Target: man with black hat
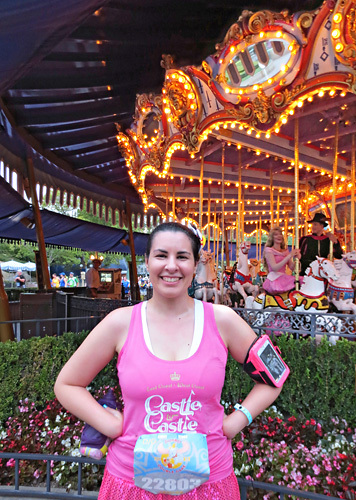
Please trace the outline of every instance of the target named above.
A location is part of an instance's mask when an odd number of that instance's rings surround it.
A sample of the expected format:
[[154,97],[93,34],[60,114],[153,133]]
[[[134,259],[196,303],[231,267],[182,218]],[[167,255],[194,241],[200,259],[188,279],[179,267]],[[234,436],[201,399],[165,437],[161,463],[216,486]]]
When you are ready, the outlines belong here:
[[300,240],[299,246],[301,254],[301,260],[300,258],[301,266],[300,275],[304,277],[306,269],[315,260],[317,256],[327,258],[330,252],[330,240],[333,244],[333,256],[338,259],[342,259],[342,248],[336,236],[330,232],[324,233],[324,228],[328,225],[326,216],[323,213],[319,212],[314,214],[313,219],[307,222],[312,224],[312,235],[303,236]]

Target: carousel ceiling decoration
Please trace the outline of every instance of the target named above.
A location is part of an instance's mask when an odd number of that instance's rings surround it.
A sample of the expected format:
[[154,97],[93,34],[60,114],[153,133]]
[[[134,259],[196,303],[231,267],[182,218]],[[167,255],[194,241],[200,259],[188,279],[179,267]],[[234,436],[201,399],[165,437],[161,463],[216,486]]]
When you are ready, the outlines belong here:
[[[236,23],[231,26],[222,42],[216,45],[216,52],[205,59],[200,66],[176,67],[172,56],[164,55],[161,65],[166,69],[161,95],[143,94],[137,96],[134,121],[130,129],[117,132],[119,149],[125,159],[131,181],[141,197],[146,209],[157,208],[163,216],[199,218],[200,224],[211,223],[214,210],[223,213],[227,224],[237,224],[236,218],[242,209],[245,224],[254,224],[260,219],[278,223],[295,220],[289,213],[294,210],[296,142],[298,149],[298,188],[300,199],[299,212],[307,216],[311,209],[330,210],[331,193],[336,190],[336,202],[341,196],[347,201],[351,192],[351,135],[356,132],[356,101],[354,96],[356,87],[356,4],[352,1],[326,1],[315,11],[290,14],[286,11],[278,13],[265,10],[255,13],[245,10]],[[339,137],[335,154],[335,132],[337,125]],[[294,137],[296,119],[299,124],[298,138]],[[333,169],[334,156],[338,167]]]

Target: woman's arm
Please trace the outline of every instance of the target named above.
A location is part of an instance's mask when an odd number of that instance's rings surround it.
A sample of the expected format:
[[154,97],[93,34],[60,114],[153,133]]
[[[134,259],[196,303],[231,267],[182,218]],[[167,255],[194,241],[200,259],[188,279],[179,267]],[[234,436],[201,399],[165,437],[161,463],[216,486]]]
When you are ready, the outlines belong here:
[[[295,263],[291,261],[294,257],[300,255],[299,250],[295,249],[288,253],[287,253],[283,260],[278,263],[277,264],[274,256],[272,252],[269,252],[265,250],[265,258],[267,262],[268,266],[269,269],[275,272],[277,272],[284,268],[287,263],[293,271]],[[292,265],[293,267],[290,266]]]
[[[231,309],[225,306],[214,306],[215,319],[220,333],[229,351],[234,359],[238,362],[242,364],[244,361],[249,348],[256,336],[248,324]],[[259,383],[255,383],[255,385],[241,404],[248,410],[253,419],[273,403],[280,393],[282,389]],[[224,433],[230,440],[248,424],[247,417],[240,411],[236,411],[224,418],[223,425]]]
[[121,412],[109,408],[105,409],[93,398],[86,388],[100,371],[104,368],[121,348],[127,336],[132,308],[122,308],[112,312],[100,323],[93,330],[65,365],[58,376],[54,389],[56,396],[60,402],[67,410],[105,435],[113,439],[122,434],[123,416]]

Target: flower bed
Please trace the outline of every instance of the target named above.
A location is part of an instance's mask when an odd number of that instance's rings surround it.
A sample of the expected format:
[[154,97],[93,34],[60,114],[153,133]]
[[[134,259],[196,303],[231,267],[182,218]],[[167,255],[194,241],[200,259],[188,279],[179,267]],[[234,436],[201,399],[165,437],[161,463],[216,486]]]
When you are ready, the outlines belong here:
[[[237,476],[264,482],[270,482],[295,488],[334,496],[350,500],[356,500],[356,429],[349,427],[346,421],[336,418],[326,424],[321,424],[313,420],[301,421],[292,416],[285,422],[275,407],[271,407],[234,439],[234,465]],[[53,454],[79,456],[79,444],[83,423],[66,412],[57,400],[48,402],[43,409],[37,409],[34,404],[27,401],[21,402],[15,415],[7,420],[4,426],[0,428],[0,451],[13,452]],[[74,463],[52,462],[51,467],[52,480],[55,485],[64,487],[68,490],[76,488],[78,465]],[[35,486],[45,482],[46,463],[35,461],[20,461],[20,485]],[[98,490],[103,472],[103,467],[86,463],[83,467],[83,488],[87,490]],[[14,485],[14,460],[0,460],[0,485]],[[266,500],[278,498],[276,494],[251,489],[249,498],[260,498]],[[103,391],[99,391],[94,397],[99,398]]]

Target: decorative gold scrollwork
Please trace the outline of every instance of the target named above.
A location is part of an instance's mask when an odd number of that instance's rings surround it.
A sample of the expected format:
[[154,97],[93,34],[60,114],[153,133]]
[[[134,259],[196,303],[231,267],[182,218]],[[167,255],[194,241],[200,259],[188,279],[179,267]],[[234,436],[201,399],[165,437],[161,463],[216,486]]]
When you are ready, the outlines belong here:
[[161,67],[165,69],[165,70],[176,69],[177,67],[177,65],[175,64],[173,56],[169,54],[162,54],[162,59],[160,63]]
[[172,120],[175,126],[178,130],[186,133],[191,130],[192,130],[199,120],[201,109],[199,94],[194,83],[188,75],[182,71],[172,72],[167,75],[163,91],[164,95],[163,100],[163,104],[166,106],[165,111],[168,115],[168,119]]
[[257,96],[252,102],[253,109],[256,116],[260,123],[266,123],[270,122],[273,117],[271,105],[271,97],[267,96],[261,89],[257,94]]
[[212,69],[209,64],[205,61],[202,62],[202,67],[205,73],[211,78],[212,76]]
[[290,90],[289,89],[285,89],[282,91],[275,94],[272,98],[271,102],[273,107],[279,112],[282,111],[278,108],[285,108],[289,106],[292,102],[296,95],[300,94],[305,88],[305,84],[300,84]]

